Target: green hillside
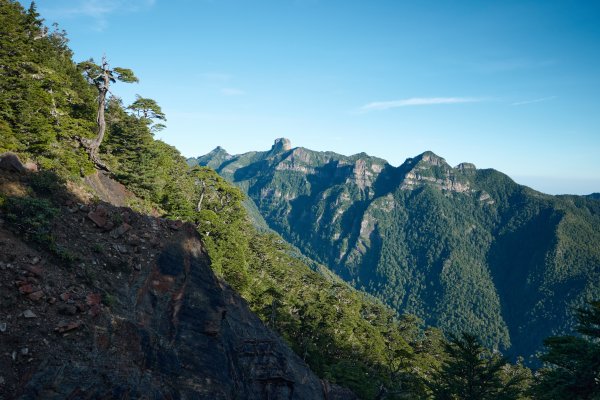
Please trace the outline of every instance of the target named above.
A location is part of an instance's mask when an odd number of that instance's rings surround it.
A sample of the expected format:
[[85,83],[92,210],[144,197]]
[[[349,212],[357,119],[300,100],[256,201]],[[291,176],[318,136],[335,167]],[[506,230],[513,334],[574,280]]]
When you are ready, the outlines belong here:
[[[91,69],[101,78],[104,69],[116,75],[126,70],[88,62],[77,64],[72,61],[66,34],[60,30],[48,31],[32,5],[27,11],[16,1],[0,0],[0,159],[17,156],[36,165],[39,172],[4,171],[7,166],[0,168],[0,228],[8,229],[30,244],[50,253],[69,275],[90,277],[75,255],[57,244],[52,228],[69,189],[96,194],[87,184],[90,178],[101,176],[104,182],[116,180],[127,187],[127,205],[136,212],[173,220],[181,220],[195,225],[215,273],[245,298],[251,309],[299,355],[319,377],[349,388],[362,399],[373,399],[382,391],[398,391],[413,398],[426,398],[430,391],[425,384],[444,359],[443,338],[435,328],[425,329],[420,321],[411,316],[399,316],[377,300],[355,290],[322,266],[306,259],[266,227],[257,230],[254,223],[262,217],[257,213],[249,216],[244,207],[245,195],[208,168],[189,168],[178,150],[154,138],[157,117],[163,115],[156,101],[139,97],[133,105],[125,105],[115,96],[108,97],[102,110],[105,116],[106,131],[97,154],[91,154],[85,146],[99,134],[98,81],[84,79]],[[98,243],[84,243],[98,253],[103,250]],[[4,395],[4,380],[2,376],[0,398]],[[26,187],[15,194],[13,187]],[[110,92],[119,93],[115,78],[115,88]],[[94,206],[101,201],[95,196]],[[109,222],[122,224],[122,219]]]
[[466,329],[484,339],[486,344],[514,355],[532,356],[548,335],[568,331],[573,327],[572,308],[600,296],[600,202],[590,196],[549,196],[517,184],[507,176],[495,170],[479,170],[472,164],[464,163],[453,168],[437,155],[427,151],[395,168],[383,160],[362,153],[349,157],[327,152],[317,152],[302,148],[291,148],[287,140],[279,139],[270,151],[231,156],[220,148],[205,156],[187,161],[192,164],[209,165],[245,191],[254,202],[269,225],[308,256],[327,265],[352,285],[374,295],[401,313],[413,313],[447,332],[457,333]]

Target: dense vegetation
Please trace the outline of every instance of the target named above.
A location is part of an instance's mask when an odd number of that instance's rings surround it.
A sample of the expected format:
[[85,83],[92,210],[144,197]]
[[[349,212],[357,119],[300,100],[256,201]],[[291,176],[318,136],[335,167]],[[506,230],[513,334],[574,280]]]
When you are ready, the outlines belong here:
[[208,165],[246,192],[256,205],[269,226],[311,258],[329,267],[353,286],[371,293],[399,312],[414,314],[446,332],[459,335],[466,326],[489,347],[508,353],[513,359],[522,354],[530,364],[547,335],[571,331],[576,323],[570,310],[600,296],[600,203],[591,196],[549,196],[519,185],[495,170],[477,170],[474,165],[465,163],[453,168],[433,153],[427,151],[397,167],[363,153],[348,157],[329,152],[317,152],[302,148],[281,148],[279,139],[270,151],[231,155],[221,148],[197,159],[188,160],[191,165]]
[[546,352],[541,356],[541,360],[545,362],[545,368],[540,370],[536,384],[533,389],[536,399],[600,399],[600,302],[592,302],[589,307],[578,309],[576,316],[578,321],[577,332],[582,336],[567,336],[551,337],[545,340]]
[[58,29],[50,30],[44,26],[33,5],[26,13],[15,2],[2,0],[0,12],[0,61],[0,151],[15,151],[26,157],[33,157],[43,168],[60,170],[64,174],[75,177],[92,171],[92,165],[84,151],[78,147],[75,138],[93,135],[95,111],[95,94],[93,88],[88,85],[75,64],[71,61],[72,53],[68,47],[65,32]]
[[[16,1],[0,0],[0,130],[0,151],[13,151],[38,163],[42,171],[29,177],[33,192],[23,196],[0,197],[0,209],[7,225],[33,242],[51,247],[50,227],[57,212],[52,198],[64,178],[79,185],[83,176],[94,172],[98,161],[137,196],[131,205],[135,209],[195,223],[207,248],[214,270],[247,299],[251,307],[267,325],[279,333],[319,376],[349,387],[363,399],[426,398],[526,398],[531,375],[523,366],[509,364],[497,354],[490,354],[475,337],[466,334],[446,341],[438,328],[423,328],[421,320],[411,315],[399,315],[376,300],[355,290],[321,266],[322,275],[309,268],[295,250],[276,234],[261,232],[255,228],[243,205],[245,195],[210,168],[202,167],[189,168],[177,150],[153,138],[153,133],[166,118],[154,100],[139,97],[133,105],[126,106],[116,97],[109,98],[104,105],[106,131],[97,154],[84,147],[98,136],[96,101],[97,86],[81,77],[85,70],[73,63],[64,32],[47,32],[32,5],[27,12]],[[556,364],[550,350],[547,362]],[[543,377],[554,377],[548,371]],[[465,376],[465,369],[474,373]],[[539,385],[548,385],[546,378]],[[587,336],[591,330],[581,330]]]

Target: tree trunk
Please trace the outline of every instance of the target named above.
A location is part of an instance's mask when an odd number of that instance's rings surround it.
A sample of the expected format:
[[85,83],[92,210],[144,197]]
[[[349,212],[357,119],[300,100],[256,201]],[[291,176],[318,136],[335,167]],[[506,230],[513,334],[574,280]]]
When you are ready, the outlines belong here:
[[200,212],[202,209],[202,205],[206,189],[206,185],[204,181],[202,180],[200,181],[196,181],[196,184],[202,186],[202,191],[201,191],[199,199],[197,203],[196,210],[198,212]]
[[110,80],[108,64],[105,57],[103,58],[102,67],[102,85],[99,85],[98,107],[97,116],[97,127],[98,129],[97,136],[91,143],[91,154],[96,156],[105,134],[106,128],[105,114],[106,102],[106,98],[109,91]]
[[106,97],[108,90],[106,87],[99,91],[98,103],[97,120],[97,130],[98,128],[97,136],[90,144],[91,149],[93,154],[97,153],[98,149],[102,142],[106,131],[105,111]]
[[96,138],[92,140],[84,138],[79,140],[86,150],[91,160],[97,167],[109,172],[109,168],[102,162],[98,156],[98,150],[104,138],[106,127],[105,114],[106,102],[106,98],[109,91],[110,80],[108,64],[105,57],[103,60],[101,69],[102,71],[102,83],[96,83],[98,91],[97,128],[97,134]]

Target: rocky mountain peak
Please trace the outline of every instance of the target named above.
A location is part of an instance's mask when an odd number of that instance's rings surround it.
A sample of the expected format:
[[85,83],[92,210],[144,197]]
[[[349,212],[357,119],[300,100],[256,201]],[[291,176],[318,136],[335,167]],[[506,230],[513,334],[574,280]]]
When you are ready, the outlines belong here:
[[209,154],[214,156],[217,155],[225,155],[229,156],[229,154],[223,147],[219,146],[218,146],[208,153]]
[[464,162],[459,164],[454,168],[461,171],[462,172],[472,172],[476,170],[476,166],[474,164],[466,162]]
[[187,161],[188,165],[193,166],[197,165],[206,166],[213,168],[216,168],[225,161],[230,160],[233,156],[228,153],[223,147],[218,146],[205,155],[195,158],[188,158]]
[[415,158],[418,159],[416,160],[435,166],[442,166],[447,165],[445,159],[437,155],[431,151],[426,151]]
[[291,149],[291,142],[289,139],[285,138],[279,138],[275,140],[273,145],[271,149],[271,152],[283,152],[287,151]]
[[[443,191],[450,192],[468,192],[470,189],[470,183],[462,177],[457,176],[456,172],[447,163],[443,158],[430,151],[427,151],[414,158],[407,159],[403,166],[407,171],[400,187],[405,190],[410,190],[424,185],[431,186]],[[468,171],[475,170],[475,165],[464,163],[458,168],[462,171]]]

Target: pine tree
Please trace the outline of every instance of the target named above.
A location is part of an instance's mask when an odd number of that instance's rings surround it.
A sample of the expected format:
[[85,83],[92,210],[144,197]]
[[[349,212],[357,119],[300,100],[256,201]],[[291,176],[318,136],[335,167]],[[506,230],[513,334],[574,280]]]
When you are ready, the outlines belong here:
[[452,335],[445,347],[448,358],[437,375],[432,386],[435,400],[459,400],[520,399],[521,391],[515,389],[518,382],[502,380],[502,370],[507,364],[507,360],[496,354],[491,354],[483,347],[475,336],[464,332],[460,337]]
[[590,303],[588,307],[579,309],[576,315],[578,321],[577,332],[583,336],[557,336],[548,338],[543,342],[548,351],[540,357],[545,364],[545,368],[541,370],[534,390],[536,397],[543,400],[547,399],[582,400],[595,400],[600,399],[600,301]]
[[154,120],[166,121],[166,117],[161,108],[155,100],[148,98],[144,98],[139,95],[136,95],[136,100],[126,109],[130,110],[149,126],[152,133],[158,132],[166,127],[164,124],[155,122]]
[[97,134],[95,139],[91,140],[84,138],[81,139],[81,143],[86,149],[92,161],[100,168],[107,170],[108,168],[98,157],[98,150],[103,141],[106,130],[105,112],[107,96],[110,91],[110,84],[114,83],[118,80],[123,82],[130,83],[138,82],[138,79],[130,69],[116,67],[111,69],[105,55],[100,65],[96,64],[93,59],[83,62],[78,65],[87,81],[95,86],[98,92],[97,105],[97,116],[96,120],[97,126]]

